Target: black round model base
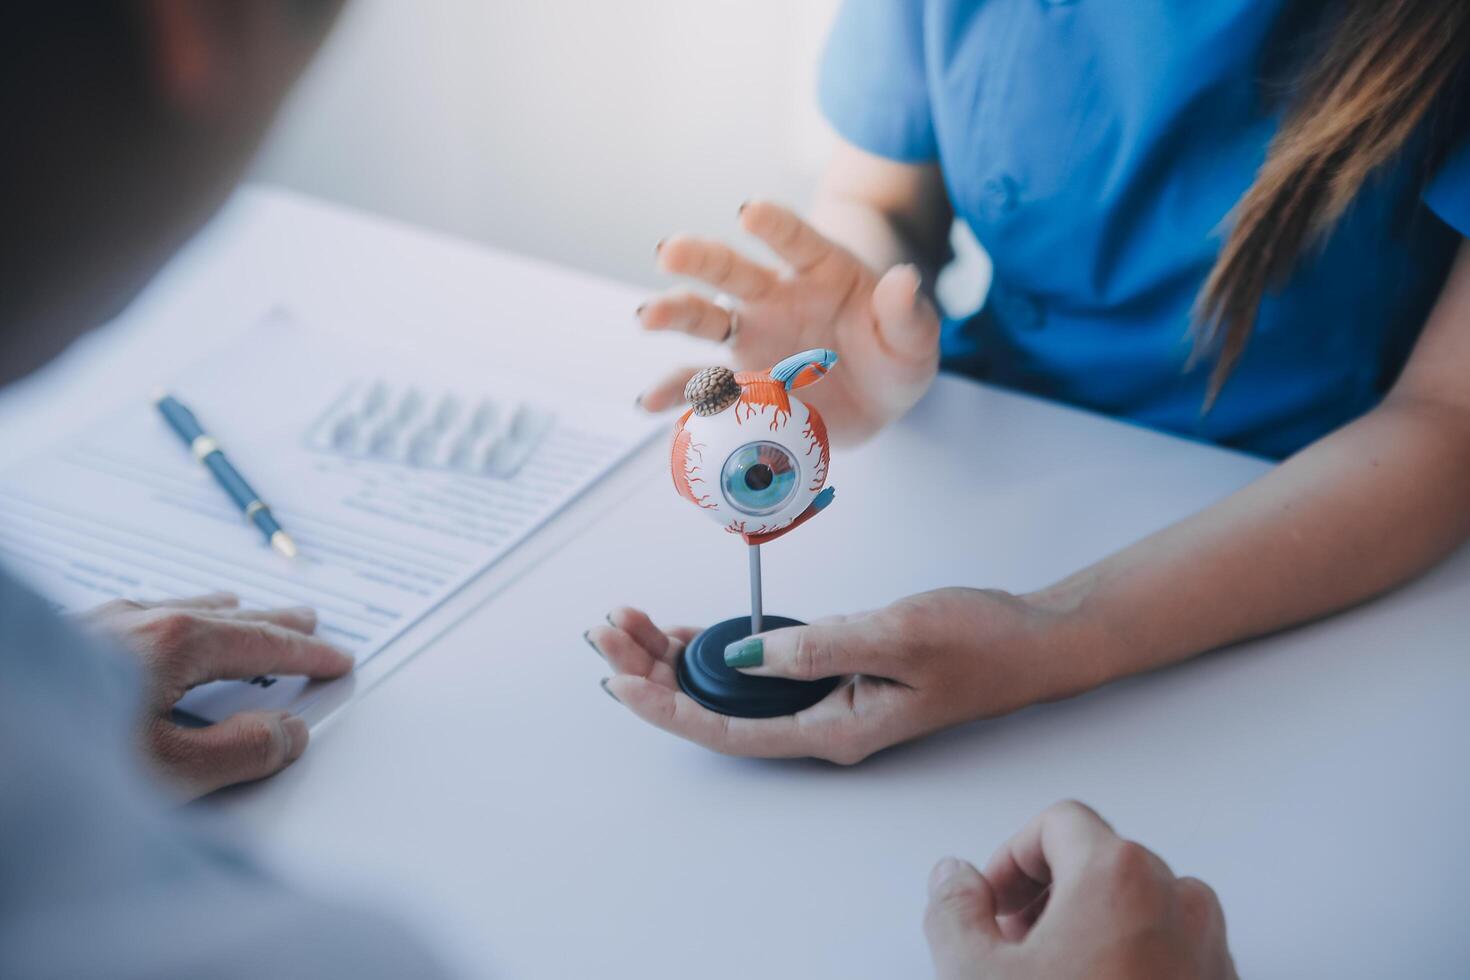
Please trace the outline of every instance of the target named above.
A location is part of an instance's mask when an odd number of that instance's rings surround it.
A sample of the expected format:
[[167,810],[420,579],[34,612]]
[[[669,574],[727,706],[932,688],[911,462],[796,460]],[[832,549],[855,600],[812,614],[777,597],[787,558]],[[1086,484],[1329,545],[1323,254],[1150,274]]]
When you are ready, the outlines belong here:
[[[680,686],[687,695],[706,708],[725,715],[749,718],[767,718],[793,714],[817,703],[836,687],[840,679],[833,678],[807,682],[781,678],[746,675],[725,665],[724,652],[727,645],[751,635],[750,617],[741,617],[720,622],[705,629],[690,642],[678,664],[677,674]],[[805,625],[799,621],[778,616],[764,616],[763,630]]]

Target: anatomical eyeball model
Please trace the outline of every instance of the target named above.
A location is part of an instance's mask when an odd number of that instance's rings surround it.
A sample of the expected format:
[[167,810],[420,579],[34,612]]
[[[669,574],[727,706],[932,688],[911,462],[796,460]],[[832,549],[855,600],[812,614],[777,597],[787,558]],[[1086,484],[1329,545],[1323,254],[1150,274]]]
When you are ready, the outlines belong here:
[[827,433],[820,414],[791,393],[817,382],[837,363],[836,353],[818,348],[788,357],[765,372],[735,372],[719,366],[696,373],[684,389],[691,406],[675,427],[670,467],[677,491],[749,545],[751,614],[717,622],[696,635],[683,650],[675,673],[682,690],[702,707],[727,715],[758,718],[795,714],[821,701],[837,687],[839,677],[807,681],[746,674],[726,663],[725,652],[736,642],[767,629],[800,626],[799,620],[763,614],[760,546],[792,530],[825,508],[834,497],[834,489],[826,486],[830,457]]
[[676,426],[671,458],[672,477],[677,491],[725,527],[752,545],[771,541],[803,523],[830,503],[835,492],[826,486],[830,457],[828,436],[821,415],[791,392],[817,382],[838,360],[834,351],[816,348],[785,359],[766,372],[734,372],[724,367],[707,368],[694,376],[685,388],[685,397],[692,405]]

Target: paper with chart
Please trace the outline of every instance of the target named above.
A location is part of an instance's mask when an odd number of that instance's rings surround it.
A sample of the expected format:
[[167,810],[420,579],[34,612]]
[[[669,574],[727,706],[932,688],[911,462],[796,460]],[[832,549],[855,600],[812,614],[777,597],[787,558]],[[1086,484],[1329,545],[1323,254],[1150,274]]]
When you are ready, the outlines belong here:
[[[554,371],[527,365],[481,364],[473,357],[360,350],[276,312],[218,355],[170,384],[272,508],[301,549],[295,561],[274,553],[147,403],[130,407],[0,475],[0,560],[68,609],[84,609],[114,598],[154,599],[222,590],[237,592],[246,606],[312,605],[320,615],[319,633],[364,661],[508,551],[651,436],[660,425],[628,406],[586,403],[557,388]],[[182,707],[211,721],[247,707],[300,706],[313,690],[298,678],[261,678],[208,685],[191,694]]]

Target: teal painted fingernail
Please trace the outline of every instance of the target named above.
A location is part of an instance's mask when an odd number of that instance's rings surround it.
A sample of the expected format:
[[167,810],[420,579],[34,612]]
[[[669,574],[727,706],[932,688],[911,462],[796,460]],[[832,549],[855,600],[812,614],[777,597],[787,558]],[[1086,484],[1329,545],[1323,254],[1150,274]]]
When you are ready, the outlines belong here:
[[752,637],[742,640],[733,642],[726,647],[724,653],[724,660],[726,665],[733,668],[759,667],[764,661],[764,648],[763,639],[759,637]]
[[600,685],[606,694],[616,702],[621,703],[617,697],[610,689],[608,685],[611,678],[601,678]]

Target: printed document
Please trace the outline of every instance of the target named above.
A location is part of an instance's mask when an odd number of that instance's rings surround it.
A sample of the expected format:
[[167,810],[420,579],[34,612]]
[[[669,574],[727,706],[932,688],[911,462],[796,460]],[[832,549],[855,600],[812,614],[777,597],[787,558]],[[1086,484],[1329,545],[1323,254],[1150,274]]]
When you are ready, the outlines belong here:
[[[445,352],[346,350],[340,339],[316,332],[276,310],[231,346],[167,385],[194,413],[300,546],[294,561],[275,553],[148,403],[136,405],[0,474],[0,558],[68,610],[83,610],[114,598],[152,600],[224,590],[236,592],[247,607],[310,604],[320,615],[319,634],[365,661],[519,543],[653,435],[662,424],[628,406],[586,402],[559,386],[554,365],[484,364]],[[301,706],[312,690],[298,677],[212,683],[191,693],[180,707],[210,722],[244,708]]]

